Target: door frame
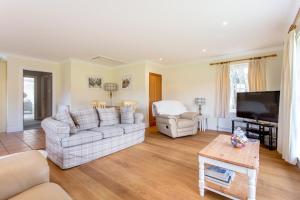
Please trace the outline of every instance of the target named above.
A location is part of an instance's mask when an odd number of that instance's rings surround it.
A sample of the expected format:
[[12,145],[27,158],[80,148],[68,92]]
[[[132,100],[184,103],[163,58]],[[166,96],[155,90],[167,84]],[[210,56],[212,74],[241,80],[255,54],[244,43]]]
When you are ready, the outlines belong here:
[[163,90],[162,85],[163,81],[162,80],[162,74],[155,73],[151,72],[149,72],[148,79],[149,79],[148,86],[149,84],[148,88],[149,92],[148,93],[149,96],[148,101],[148,110],[149,108],[148,115],[148,119],[149,127],[151,127],[150,118],[151,116],[152,118],[152,105],[150,105],[150,86],[151,88],[150,79],[151,74],[153,76],[157,76],[161,78],[161,99],[163,95],[162,96],[163,91],[162,88]]
[[[21,127],[17,128],[22,130],[20,131],[24,131],[24,118],[23,114],[24,110],[23,98],[24,86],[24,80],[23,82],[24,74],[24,70],[30,71],[43,72],[51,73],[52,75],[52,115],[54,115],[56,113],[55,106],[57,102],[56,101],[56,89],[54,84],[56,83],[57,79],[56,73],[55,70],[47,70],[35,67],[33,67],[23,66],[19,68],[19,89],[20,87],[19,94],[19,105],[21,105],[21,107],[19,109],[19,113],[23,113],[20,115],[18,115],[18,117],[21,123],[19,126]],[[15,130],[18,131],[20,130]]]

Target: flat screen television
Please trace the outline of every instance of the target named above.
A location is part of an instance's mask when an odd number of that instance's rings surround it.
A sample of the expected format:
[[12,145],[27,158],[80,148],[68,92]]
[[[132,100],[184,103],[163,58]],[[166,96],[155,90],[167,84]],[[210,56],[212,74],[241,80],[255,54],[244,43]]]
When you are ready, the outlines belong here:
[[279,106],[280,92],[278,91],[265,91],[261,92],[249,92],[237,93],[237,117],[252,119],[270,122],[278,122]]

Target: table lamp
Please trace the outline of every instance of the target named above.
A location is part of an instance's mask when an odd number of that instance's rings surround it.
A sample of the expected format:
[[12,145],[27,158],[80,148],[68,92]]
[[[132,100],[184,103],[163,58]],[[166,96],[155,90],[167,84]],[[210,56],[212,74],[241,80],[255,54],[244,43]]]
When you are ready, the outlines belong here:
[[206,101],[207,100],[203,97],[199,97],[195,98],[195,104],[199,106],[199,115],[202,115],[201,110],[203,105],[205,105]]
[[104,90],[109,92],[109,94],[111,105],[112,107],[112,100],[113,92],[118,90],[118,86],[117,83],[105,83],[104,86]]

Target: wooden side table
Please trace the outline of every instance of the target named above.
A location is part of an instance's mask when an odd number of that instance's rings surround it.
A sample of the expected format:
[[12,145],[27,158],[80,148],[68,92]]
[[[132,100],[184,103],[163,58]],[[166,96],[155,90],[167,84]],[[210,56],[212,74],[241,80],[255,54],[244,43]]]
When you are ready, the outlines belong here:
[[[205,189],[206,189],[224,196],[231,199],[241,199],[256,200],[256,185],[257,177],[259,166],[259,141],[257,140],[247,143],[245,147],[241,149],[235,148],[231,146],[230,136],[226,135],[220,135],[202,150],[199,153],[199,184],[200,194],[203,198]],[[235,177],[231,184],[229,188],[223,187],[219,185],[206,181],[205,180],[205,164],[215,165],[220,167],[235,171]]]
[[205,132],[208,127],[208,116],[204,115],[200,115],[199,117],[198,124],[198,128],[199,130]]

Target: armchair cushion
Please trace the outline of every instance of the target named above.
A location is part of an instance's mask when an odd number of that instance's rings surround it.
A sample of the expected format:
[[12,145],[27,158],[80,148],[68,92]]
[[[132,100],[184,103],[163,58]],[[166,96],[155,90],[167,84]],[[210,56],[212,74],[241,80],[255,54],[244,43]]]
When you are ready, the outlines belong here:
[[180,118],[186,119],[195,120],[196,117],[200,115],[196,112],[186,112],[182,114],[181,113]]
[[32,187],[40,184],[49,182],[49,169],[48,164],[46,160],[42,155],[42,154],[37,151],[27,151],[29,152],[18,153],[12,156],[0,159],[0,164],[1,168],[0,173],[0,199],[7,199],[12,197],[19,193],[20,193]]
[[177,127],[180,129],[184,128],[193,127],[195,123],[193,120],[185,119],[180,118],[180,119],[177,120]]
[[162,114],[157,117],[167,119],[172,119],[176,120],[180,117],[176,115],[172,115]]

